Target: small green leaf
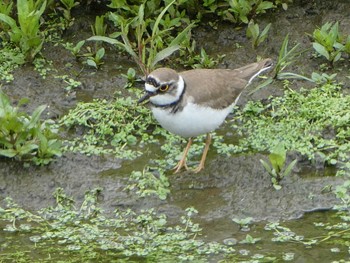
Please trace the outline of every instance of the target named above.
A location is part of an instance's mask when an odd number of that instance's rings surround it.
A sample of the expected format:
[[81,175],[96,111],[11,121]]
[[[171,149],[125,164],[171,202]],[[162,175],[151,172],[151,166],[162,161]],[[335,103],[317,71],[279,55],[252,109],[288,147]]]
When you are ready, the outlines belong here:
[[297,162],[297,159],[296,159],[290,163],[285,170],[283,176],[284,177],[289,175],[292,169],[293,169]]

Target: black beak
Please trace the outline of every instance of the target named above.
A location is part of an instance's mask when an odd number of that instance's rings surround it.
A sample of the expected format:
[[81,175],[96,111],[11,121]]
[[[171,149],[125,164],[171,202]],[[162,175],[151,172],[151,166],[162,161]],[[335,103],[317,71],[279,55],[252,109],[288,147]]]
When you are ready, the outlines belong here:
[[152,95],[152,93],[148,92],[147,92],[138,100],[138,104],[139,104],[149,99]]

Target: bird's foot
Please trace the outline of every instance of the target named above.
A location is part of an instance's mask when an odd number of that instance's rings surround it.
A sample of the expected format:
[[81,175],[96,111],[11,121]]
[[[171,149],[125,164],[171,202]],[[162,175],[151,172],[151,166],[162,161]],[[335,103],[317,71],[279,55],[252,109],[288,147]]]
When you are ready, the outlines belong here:
[[204,164],[200,163],[197,168],[193,169],[192,172],[197,173],[201,171],[204,167]]
[[172,169],[176,171],[174,172],[175,174],[179,172],[183,167],[187,170],[189,170],[188,166],[187,165],[186,160],[182,159],[178,162],[178,164]]

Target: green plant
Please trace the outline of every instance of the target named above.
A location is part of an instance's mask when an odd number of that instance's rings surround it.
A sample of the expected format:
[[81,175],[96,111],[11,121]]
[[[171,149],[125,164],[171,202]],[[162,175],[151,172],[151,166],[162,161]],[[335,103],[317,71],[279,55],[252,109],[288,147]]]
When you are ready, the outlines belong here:
[[[67,195],[62,188],[57,188],[53,194],[56,201],[55,205],[42,209],[37,212],[28,212],[16,204],[9,198],[2,200],[0,208],[0,221],[2,225],[1,231],[5,244],[12,243],[12,247],[4,246],[1,257],[11,260],[17,256],[13,251],[24,251],[20,255],[21,261],[34,249],[41,252],[42,257],[38,255],[38,262],[45,258],[50,252],[50,261],[56,262],[66,258],[73,262],[89,261],[102,262],[129,262],[134,259],[151,262],[206,262],[215,255],[231,255],[235,252],[233,248],[221,244],[217,242],[208,242],[199,237],[202,233],[202,229],[194,220],[198,212],[192,207],[186,209],[175,221],[169,222],[166,214],[158,212],[154,209],[135,211],[131,209],[118,209],[110,213],[105,213],[98,202],[102,189],[96,188],[86,192],[82,204],[78,206],[74,199]],[[11,237],[11,233],[24,236],[27,243],[11,242]]]
[[313,163],[317,157],[323,161],[325,165],[345,165],[348,161],[348,155],[350,151],[350,145],[349,140],[350,136],[348,103],[350,102],[350,96],[342,94],[341,87],[337,84],[326,84],[310,89],[302,89],[298,92],[287,87],[282,97],[270,97],[266,102],[248,102],[242,111],[236,109],[235,116],[235,122],[233,127],[236,131],[238,136],[242,136],[237,144],[229,144],[225,148],[223,142],[219,151],[227,151],[231,153],[250,152],[265,152],[269,151],[276,145],[276,141],[282,141],[286,150],[298,152],[306,159]]
[[70,21],[72,20],[71,15],[71,9],[80,4],[78,3],[80,2],[73,0],[60,0],[64,7],[60,7],[59,10],[60,8],[63,12],[63,14],[64,18],[68,21]]
[[309,81],[311,80],[301,75],[289,72],[281,72],[283,71],[289,66],[296,61],[296,58],[300,56],[303,52],[299,51],[298,52],[299,43],[298,43],[289,50],[288,48],[289,42],[289,35],[286,35],[280,49],[278,57],[275,68],[275,73],[273,78],[278,79],[288,79],[292,78],[297,79],[304,79]]
[[99,48],[101,49],[98,49],[94,56],[88,56],[86,61],[87,65],[88,65],[97,69],[101,67],[100,66],[104,64],[104,62],[102,60],[105,54],[105,49],[103,48]]
[[284,10],[287,10],[288,9],[288,5],[289,3],[293,3],[293,0],[276,0],[274,1],[276,5],[281,5]]
[[93,25],[91,25],[92,34],[96,36],[106,36],[107,24],[104,23],[105,16],[103,15],[101,16],[96,16],[95,20],[95,24]]
[[34,67],[36,71],[40,74],[43,79],[46,79],[48,72],[52,71],[52,61],[49,61],[43,58],[35,58],[33,62]]
[[71,54],[77,58],[82,55],[79,55],[79,54],[81,51],[82,46],[85,44],[85,40],[81,40],[83,41],[79,41],[75,46],[73,43],[67,42],[62,44],[65,48],[66,49],[71,52]]
[[269,157],[270,165],[266,162],[260,158],[260,162],[264,167],[271,177],[271,180],[273,185],[276,190],[278,190],[282,187],[279,184],[282,179],[290,174],[293,168],[297,162],[297,160],[292,161],[285,169],[286,156],[286,152],[287,152],[283,144],[279,143],[272,149],[272,150],[268,157]]
[[23,54],[19,48],[18,47],[14,47],[8,43],[3,43],[2,46],[0,54],[0,79],[6,82],[10,82],[13,81],[14,77],[13,78],[12,72],[20,65],[24,64],[25,62],[25,58]]
[[60,79],[65,83],[68,85],[65,88],[66,91],[71,91],[73,89],[78,87],[82,85],[83,84],[79,81],[78,81],[67,75],[59,75],[55,76],[55,78]]
[[42,32],[40,32],[40,20],[42,15],[45,10],[46,6],[46,0],[18,0],[17,2],[18,26],[14,19],[9,16],[5,14],[0,13],[0,21],[1,21],[9,26],[8,34],[11,42],[17,45],[25,56],[27,61],[32,61],[36,55],[41,50],[44,40],[44,36]]
[[153,142],[153,136],[144,132],[148,127],[154,123],[148,110],[141,106],[135,106],[134,100],[130,97],[125,97],[118,96],[118,98],[112,101],[102,100],[97,100],[87,103],[78,103],[77,107],[73,109],[66,115],[62,118],[60,123],[62,127],[74,129],[82,129],[84,132],[82,136],[76,137],[72,140],[66,142],[66,149],[70,151],[79,152],[87,154],[113,154],[121,158],[130,159],[135,158],[141,154],[138,150],[130,147],[143,141]]
[[[155,20],[145,20],[144,15],[145,4],[140,5],[137,16],[132,19],[126,19],[113,13],[110,14],[110,19],[120,26],[121,31],[111,35],[111,37],[95,36],[89,38],[88,40],[103,41],[120,47],[130,55],[139,67],[142,73],[146,75],[153,70],[156,64],[168,57],[180,48],[180,44],[186,38],[188,33],[193,26],[193,24],[188,25],[185,29],[169,42],[165,48],[163,41],[165,34],[170,32],[171,28],[165,28],[161,30],[159,26],[163,17],[172,4],[176,1],[172,1],[165,7]],[[136,44],[132,43],[129,37],[129,32],[132,25],[136,25],[135,34]],[[152,23],[153,24],[151,32],[149,34],[147,27]],[[121,37],[122,42],[114,38]]]
[[[200,53],[200,54],[192,56],[190,55],[188,56],[187,54],[188,60],[183,64],[186,66],[190,66],[193,68],[212,68],[216,66],[223,58],[226,55],[217,55],[217,58],[210,57],[206,52],[205,49],[201,48]],[[181,61],[184,59],[180,58]]]
[[333,24],[328,22],[321,27],[321,28],[314,30],[313,35],[312,35],[315,42],[313,42],[313,47],[318,54],[326,58],[332,66],[336,62],[341,58],[342,52],[344,50],[344,46],[342,43],[342,37],[339,31],[339,23],[337,22]]
[[329,75],[325,73],[320,74],[315,72],[313,72],[311,76],[311,78],[316,84],[321,85],[326,84],[330,84],[335,83],[335,79],[337,75],[336,73]]
[[168,180],[164,173],[164,171],[158,168],[159,174],[155,176],[150,170],[156,170],[151,168],[149,169],[145,169],[141,172],[142,171],[133,171],[130,176],[128,185],[125,189],[131,191],[137,189],[136,193],[141,197],[143,197],[155,194],[162,200],[165,200],[168,194],[170,193],[169,186],[170,185]]
[[238,243],[243,244],[255,244],[262,239],[260,238],[255,238],[248,234],[247,234],[244,240],[243,240]]
[[55,128],[53,128],[53,122],[48,120],[46,121],[41,121],[40,117],[46,106],[40,106],[34,110],[33,114],[30,116],[23,112],[18,111],[18,107],[28,101],[23,99],[22,99],[17,107],[12,106],[8,97],[4,93],[0,91],[0,156],[17,159],[23,161],[31,161],[38,165],[47,164],[56,156],[61,156],[61,144],[57,137],[57,132]]
[[12,11],[13,6],[13,2],[9,1],[7,2],[5,1],[1,1],[0,4],[0,13],[5,15],[10,16]]
[[271,1],[259,0],[230,0],[229,2],[228,0],[229,6],[226,10],[222,11],[222,15],[223,17],[231,22],[235,23],[239,23],[244,22],[242,23],[248,24],[250,18],[257,15],[265,13],[267,10],[276,8],[276,6]]
[[299,43],[296,44],[293,48],[289,50],[288,47],[289,41],[289,37],[290,36],[286,35],[280,49],[278,58],[275,66],[274,69],[273,77],[271,77],[267,78],[264,82],[260,84],[253,90],[248,94],[251,94],[264,87],[270,84],[274,81],[274,79],[280,80],[293,79],[301,79],[313,82],[313,80],[302,75],[290,72],[283,72],[286,68],[296,61],[296,58],[302,54],[303,52],[302,51],[298,51]]
[[236,223],[241,227],[239,228],[243,231],[249,231],[250,229],[249,230],[249,225],[253,222],[253,218],[252,217],[249,217],[245,218],[233,218],[232,221]]
[[129,68],[127,72],[127,74],[121,74],[121,76],[125,78],[127,82],[126,83],[124,87],[125,88],[130,88],[134,87],[135,83],[137,80],[136,72],[134,68]]
[[271,23],[269,23],[260,33],[260,28],[258,24],[255,24],[253,20],[251,20],[248,24],[247,31],[246,29],[246,34],[248,38],[251,38],[252,42],[252,46],[254,49],[258,47],[262,42],[264,42],[268,35],[271,25]]

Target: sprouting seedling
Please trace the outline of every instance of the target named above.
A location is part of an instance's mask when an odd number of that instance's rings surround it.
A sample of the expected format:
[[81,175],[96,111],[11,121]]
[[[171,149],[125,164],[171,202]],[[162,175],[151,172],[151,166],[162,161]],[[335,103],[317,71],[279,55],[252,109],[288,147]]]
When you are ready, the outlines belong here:
[[90,66],[95,68],[98,69],[104,62],[102,60],[104,56],[105,52],[105,50],[104,48],[100,48],[96,53],[94,56],[91,56],[87,57],[86,63]]
[[121,74],[121,76],[125,78],[127,82],[126,83],[124,87],[125,88],[129,88],[133,87],[135,83],[137,80],[136,72],[134,68],[129,68],[126,74]]
[[293,161],[285,168],[286,162],[286,152],[287,152],[283,144],[280,143],[276,145],[276,146],[271,152],[268,157],[269,157],[270,165],[266,162],[264,160],[260,159],[261,164],[263,165],[266,171],[270,174],[272,183],[275,189],[278,190],[282,188],[279,184],[282,179],[290,174],[297,161],[296,159]]
[[268,35],[271,25],[271,23],[269,23],[260,33],[260,29],[259,25],[252,20],[251,20],[248,25],[246,32],[247,37],[251,39],[252,41],[252,46],[254,49],[258,47],[261,43],[265,41]]
[[68,42],[62,45],[66,48],[64,49],[66,49],[71,52],[71,54],[75,56],[77,59],[80,55],[79,54],[83,45],[85,44],[85,40],[81,40],[83,41],[79,41],[75,46],[73,43]]

